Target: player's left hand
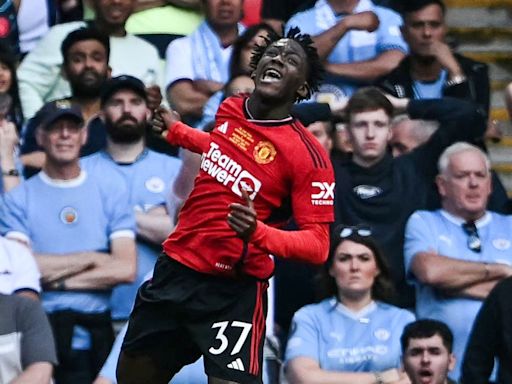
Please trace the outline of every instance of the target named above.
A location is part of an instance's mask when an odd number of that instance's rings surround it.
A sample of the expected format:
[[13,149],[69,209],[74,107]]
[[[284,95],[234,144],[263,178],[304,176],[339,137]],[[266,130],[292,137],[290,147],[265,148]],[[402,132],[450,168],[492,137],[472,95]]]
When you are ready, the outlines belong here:
[[152,111],[153,111],[159,107],[162,101],[162,96],[160,88],[158,85],[152,85],[147,87],[146,86],[147,104],[148,108]]
[[229,205],[230,211],[227,217],[228,225],[236,232],[237,236],[241,238],[245,241],[249,241],[251,237],[256,229],[257,221],[257,216],[253,202],[250,198],[246,189],[242,189],[242,196],[245,200],[245,204],[233,203]]

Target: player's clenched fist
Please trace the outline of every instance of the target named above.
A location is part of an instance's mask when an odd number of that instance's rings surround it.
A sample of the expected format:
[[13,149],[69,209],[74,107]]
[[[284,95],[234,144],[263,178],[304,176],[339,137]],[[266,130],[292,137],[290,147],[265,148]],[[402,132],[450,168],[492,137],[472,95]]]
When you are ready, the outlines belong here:
[[152,128],[154,132],[160,134],[165,137],[167,135],[169,127],[173,124],[181,120],[180,115],[176,111],[167,109],[167,108],[161,106],[155,110],[153,117],[152,124]]

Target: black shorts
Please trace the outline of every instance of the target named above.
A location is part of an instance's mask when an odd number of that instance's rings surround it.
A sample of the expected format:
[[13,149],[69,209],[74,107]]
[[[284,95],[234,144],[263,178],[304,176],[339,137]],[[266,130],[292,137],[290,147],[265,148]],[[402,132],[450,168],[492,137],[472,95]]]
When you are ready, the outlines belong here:
[[129,354],[149,354],[161,368],[168,369],[170,373],[175,374],[184,366],[193,362],[203,355],[206,375],[221,379],[243,383],[261,383],[267,297],[266,292],[269,282],[250,278],[239,280],[199,273],[162,254],[156,263],[153,279],[141,285],[129,322],[128,330],[123,343],[122,350]]

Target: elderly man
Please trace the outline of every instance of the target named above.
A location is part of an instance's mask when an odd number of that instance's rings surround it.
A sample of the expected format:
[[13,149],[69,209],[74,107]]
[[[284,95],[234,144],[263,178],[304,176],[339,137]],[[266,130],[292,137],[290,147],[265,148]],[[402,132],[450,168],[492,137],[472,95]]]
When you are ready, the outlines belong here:
[[[404,250],[406,274],[410,282],[415,285],[417,302],[416,309],[418,318],[433,318],[445,322],[454,333],[454,352],[456,356],[463,356],[472,324],[484,299],[497,282],[512,274],[512,257],[510,253],[511,244],[512,218],[486,210],[487,203],[491,190],[490,164],[485,154],[477,147],[464,143],[456,143],[446,149],[441,156],[438,163],[439,173],[436,180],[441,198],[442,209],[434,211],[416,211],[407,222]],[[451,375],[454,379],[458,378],[460,371],[460,361],[455,367]]]

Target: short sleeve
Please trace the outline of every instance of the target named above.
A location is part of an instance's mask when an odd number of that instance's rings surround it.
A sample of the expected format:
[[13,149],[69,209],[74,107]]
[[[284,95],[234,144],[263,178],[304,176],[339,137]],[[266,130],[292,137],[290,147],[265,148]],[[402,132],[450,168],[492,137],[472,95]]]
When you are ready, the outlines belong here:
[[378,40],[377,51],[380,53],[390,50],[396,49],[406,53],[408,52],[408,47],[401,34],[401,27],[403,23],[401,16],[394,12],[385,9],[385,10],[378,13],[380,24],[378,30]]
[[29,289],[37,292],[41,292],[40,281],[41,276],[34,257],[28,248],[12,240],[5,240],[9,242],[9,255],[13,265],[13,274],[14,280],[13,289],[13,293],[17,291]]
[[319,346],[318,342],[320,339],[320,330],[318,328],[320,324],[315,317],[311,306],[307,306],[296,312],[292,320],[290,331],[290,336],[286,347],[285,358],[286,363],[297,357],[306,357],[311,358],[320,363]]
[[27,206],[23,185],[23,184],[5,194],[0,204],[0,233],[7,237],[20,240],[26,242],[30,242],[30,236],[25,209],[23,208]]
[[167,48],[166,53],[165,76],[165,83],[167,88],[171,86],[175,82],[179,80],[186,79],[194,80],[192,56],[190,45],[190,39],[186,37],[173,40]]
[[294,161],[292,169],[292,203],[293,213],[295,220],[299,226],[309,223],[329,223],[334,221],[334,192],[335,186],[333,169],[330,160],[324,150],[317,142],[313,142],[314,138],[309,139],[307,137],[304,141],[304,153],[297,152],[293,157]]
[[406,225],[404,247],[404,261],[406,278],[410,283],[414,283],[415,279],[411,269],[412,262],[416,254],[420,252],[434,251],[433,245],[436,244],[436,240],[435,235],[428,223],[420,212],[415,212],[410,217]]
[[54,340],[49,322],[39,302],[31,299],[21,297],[23,303],[18,307],[19,312],[17,317],[20,323],[20,330],[23,336],[22,339],[21,353],[23,369],[34,363],[41,362],[49,362],[55,365],[57,362]]

